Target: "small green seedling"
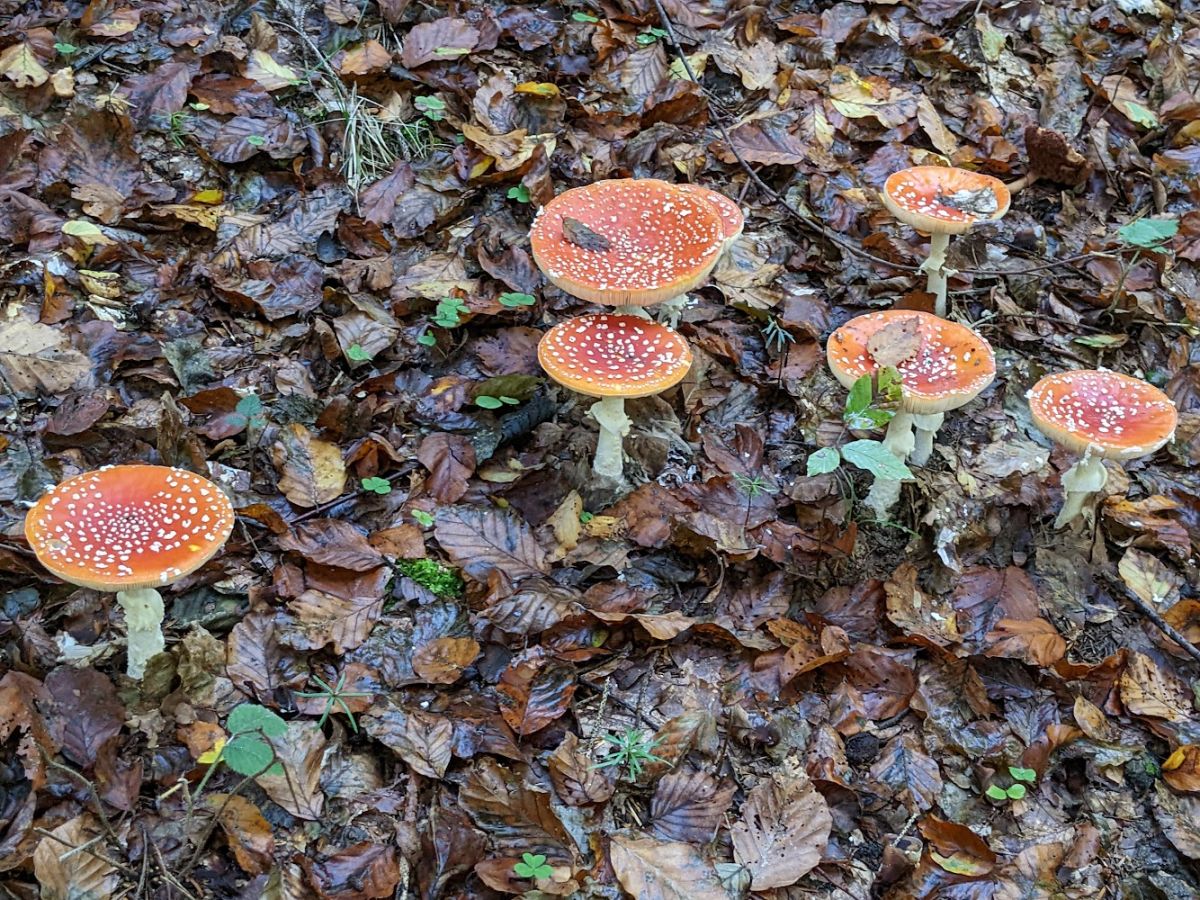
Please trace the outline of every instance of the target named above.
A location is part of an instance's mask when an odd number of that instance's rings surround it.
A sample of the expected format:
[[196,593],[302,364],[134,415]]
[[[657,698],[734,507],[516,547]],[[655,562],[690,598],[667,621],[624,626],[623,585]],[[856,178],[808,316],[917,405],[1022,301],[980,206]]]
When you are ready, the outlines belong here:
[[[397,560],[396,567],[401,573],[439,597],[455,598],[460,597],[464,589],[464,583],[457,572],[432,559],[422,558],[410,560]],[[417,511],[413,510],[415,519]]]
[[585,525],[592,521],[595,517],[595,514],[585,510],[580,513],[578,517],[581,524]]
[[236,405],[234,412],[230,414],[231,423],[252,430],[265,428],[266,421],[262,399],[255,394],[250,394],[241,398]]
[[537,879],[548,878],[553,872],[552,867],[546,863],[546,856],[539,854],[526,853],[522,853],[522,860],[514,864],[513,871],[519,878],[530,879]]
[[372,355],[359,344],[356,343],[349,346],[346,350],[346,354],[347,358],[354,362],[364,362],[372,360]]
[[772,350],[777,354],[782,352],[787,346],[795,341],[795,337],[780,325],[777,317],[771,316],[762,329],[764,341],[768,350]]
[[64,56],[69,56],[79,51],[79,48],[72,44],[64,42],[57,42],[53,44],[54,49],[60,54]]
[[226,728],[230,735],[220,752],[218,761],[223,762],[239,774],[246,776],[264,774],[282,774],[283,770],[279,763],[274,762],[275,754],[268,739],[283,737],[287,732],[287,723],[273,712],[257,704],[246,703],[235,707],[227,717]]
[[346,674],[341,672],[334,686],[330,686],[319,676],[314,674],[310,677],[322,689],[317,692],[297,692],[296,696],[317,699],[322,698],[326,699],[326,705],[318,723],[318,728],[323,728],[335,706],[339,707],[347,716],[352,731],[359,732],[353,713],[345,701],[346,698],[372,697],[372,693],[344,691]]
[[424,115],[425,118],[435,122],[443,119],[446,108],[445,101],[438,97],[434,96],[422,96],[415,98],[414,103],[415,108]]
[[586,13],[577,11],[572,14],[572,20],[576,22],[595,24],[600,21],[599,17]]
[[423,527],[428,528],[434,524],[434,517],[423,510],[419,509],[412,509],[411,514],[414,520]]
[[267,143],[266,138],[260,135],[248,135],[245,140],[249,145],[256,147],[262,147]]
[[668,37],[668,32],[664,29],[654,27],[650,27],[647,31],[638,35],[636,41],[639,45],[646,46],[654,43],[661,39]]
[[486,395],[482,395],[475,398],[474,403],[482,408],[491,410],[500,408],[505,405],[517,405],[521,402],[518,399],[508,396],[495,397]]
[[392,491],[392,487],[391,483],[388,479],[374,476],[361,479],[361,486],[363,490],[381,495],[387,495]]
[[435,325],[442,328],[454,328],[461,324],[460,316],[470,310],[467,304],[458,297],[446,297],[438,301],[432,320]]
[[598,769],[613,767],[620,767],[625,769],[631,781],[639,778],[646,763],[664,761],[651,752],[662,742],[640,729],[628,729],[619,735],[604,734],[602,740],[616,748],[600,759],[593,768]]
[[1036,780],[1037,775],[1035,770],[1021,767],[1009,766],[1007,770],[1016,783],[1005,788],[995,784],[989,786],[985,792],[988,798],[998,802],[1023,799],[1027,794],[1027,784],[1032,785]]
[[1175,219],[1156,219],[1142,218],[1122,226],[1118,231],[1118,236],[1127,245],[1143,249],[1157,249],[1176,235],[1179,229],[1179,221]]
[[[867,430],[883,427],[894,418],[901,393],[901,378],[896,368],[886,367],[879,370],[875,376],[865,375],[856,380],[849,393],[843,414],[843,421],[848,429]],[[816,451],[807,458],[806,470],[809,477],[832,472],[838,469],[843,461],[869,472],[877,479],[896,481],[913,478],[905,464],[885,448],[881,440],[859,439],[839,447],[827,447]]]
[[763,494],[777,494],[778,488],[771,484],[765,477],[760,475],[750,476],[740,473],[734,473],[732,477],[737,488],[749,498],[754,499]]
[[517,185],[508,189],[507,194],[508,199],[514,199],[521,203],[526,204],[530,203],[531,199],[528,188],[523,185]]
[[534,296],[526,293],[516,292],[506,292],[499,295],[498,301],[503,306],[510,308],[535,305],[536,300]]

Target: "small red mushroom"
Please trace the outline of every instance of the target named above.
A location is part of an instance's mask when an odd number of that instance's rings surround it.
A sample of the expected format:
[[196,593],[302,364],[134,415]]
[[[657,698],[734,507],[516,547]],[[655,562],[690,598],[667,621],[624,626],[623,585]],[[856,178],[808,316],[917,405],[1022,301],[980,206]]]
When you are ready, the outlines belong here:
[[232,505],[220,488],[203,477],[181,469],[149,465],[117,465],[78,475],[50,488],[31,509],[25,519],[25,535],[43,567],[66,582],[102,591],[116,591],[117,601],[125,612],[128,635],[128,675],[141,679],[148,660],[166,646],[160,628],[164,615],[163,599],[156,588],[176,581],[196,570],[217,553],[229,537],[235,520]]
[[1140,379],[1107,370],[1077,370],[1048,375],[1037,382],[1027,395],[1034,424],[1056,443],[1083,456],[1061,478],[1066,501],[1054,524],[1060,528],[1079,518],[1088,497],[1104,488],[1108,476],[1101,460],[1123,461],[1152,454],[1173,438],[1177,422],[1177,411],[1171,400],[1159,389]]
[[[834,331],[827,343],[827,361],[834,376],[848,389],[863,375],[873,375],[882,365],[875,355],[896,351],[889,343],[904,344],[894,365],[901,376],[901,410],[890,420],[883,445],[902,462],[910,457],[916,465],[925,465],[931,455],[934,437],[943,422],[945,413],[966,405],[991,384],[996,372],[994,353],[988,341],[967,327],[922,311],[890,310],[858,316]],[[886,511],[899,497],[899,482],[876,481],[868,501],[878,511]],[[884,329],[895,329],[899,337],[876,347],[875,339],[888,337]]]
[[1011,195],[1004,183],[993,177],[953,167],[917,166],[894,173],[887,178],[882,195],[885,206],[898,220],[930,236],[930,255],[921,268],[928,273],[927,291],[936,295],[936,315],[946,317],[946,281],[949,273],[944,266],[950,235],[964,233],[978,222],[990,222],[1002,218],[1010,207]]
[[621,307],[641,307],[678,297],[705,281],[717,261],[725,243],[726,227],[713,203],[704,197],[657,179],[619,179],[603,181],[566,191],[547,203],[536,216],[530,236],[534,260],[550,281],[569,294],[598,304]]
[[574,318],[553,327],[542,337],[538,347],[539,362],[550,377],[559,384],[584,395],[600,398],[590,411],[601,427],[593,469],[600,475],[619,481],[623,473],[622,441],[632,424],[624,411],[624,400],[654,395],[672,387],[684,378],[691,366],[691,351],[683,337],[670,328],[635,315],[599,314]]

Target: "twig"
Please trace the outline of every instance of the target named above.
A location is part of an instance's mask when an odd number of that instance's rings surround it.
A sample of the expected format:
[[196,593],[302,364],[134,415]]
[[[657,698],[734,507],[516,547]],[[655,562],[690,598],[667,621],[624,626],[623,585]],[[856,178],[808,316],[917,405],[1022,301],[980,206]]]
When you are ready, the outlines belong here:
[[[741,167],[758,188],[773,202],[782,206],[806,227],[847,251],[875,263],[900,271],[916,273],[920,271],[920,267],[899,263],[876,256],[849,241],[836,232],[822,225],[811,216],[798,209],[782,195],[766,183],[741,155],[731,138],[728,129],[718,116],[712,115],[712,119],[725,143]],[[691,82],[705,93],[687,58],[686,53],[680,43],[672,21],[660,0],[653,0],[663,28],[667,33],[667,39]],[[976,269],[960,269],[959,273],[991,277],[1003,277],[1023,274],[1060,266],[1070,262],[1090,258],[1093,254],[1084,254],[1011,271]]]
[[[1190,656],[1200,664],[1200,648],[1187,639],[1182,633],[1163,619],[1161,615],[1122,582],[1121,585],[1127,598],[1158,628],[1175,642]],[[1114,579],[1110,579],[1114,584],[1119,583]]]
[[[197,864],[216,826],[229,803],[256,775],[246,775],[225,797],[219,808],[212,814],[204,831],[198,840],[192,856],[184,869],[185,872],[191,872]],[[277,761],[273,758],[271,762],[259,774],[263,774]]]
[[99,837],[81,845],[73,845],[47,830],[41,827],[34,827],[33,831],[70,849],[60,858],[65,858],[71,854],[78,852],[84,852],[132,878],[132,872],[127,866],[92,849],[90,845],[101,838]]
[[103,808],[103,804],[95,786],[88,778],[70,767],[53,759],[44,749],[40,749],[46,765],[64,772],[84,784],[87,788],[95,804],[98,815],[107,836],[110,840],[119,845],[120,841],[108,817]]

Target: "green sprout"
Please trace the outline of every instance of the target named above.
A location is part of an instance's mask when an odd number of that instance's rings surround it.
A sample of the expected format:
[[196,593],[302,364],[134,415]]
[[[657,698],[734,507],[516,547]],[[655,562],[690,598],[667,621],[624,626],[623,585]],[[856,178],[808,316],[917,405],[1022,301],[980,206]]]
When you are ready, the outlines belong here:
[[652,44],[661,39],[668,37],[668,32],[663,29],[655,27],[650,27],[647,31],[638,35],[636,41],[639,45],[646,46]]
[[532,854],[527,852],[522,854],[522,860],[514,864],[513,871],[519,878],[534,879],[540,879],[549,877],[553,871],[552,867],[546,863],[546,856],[539,854]]
[[250,135],[245,138],[247,143],[254,147],[262,147],[267,143],[266,138],[260,135]]
[[1037,775],[1036,770],[1014,766],[1008,766],[1009,775],[1017,782],[1006,788],[993,784],[986,789],[985,794],[988,798],[998,802],[1023,799],[1027,794],[1027,784],[1031,785],[1036,781]]
[[576,22],[594,24],[600,21],[599,17],[586,13],[577,11],[572,14],[572,20]]
[[446,108],[445,101],[438,97],[434,96],[422,96],[415,98],[414,103],[415,108],[423,114],[428,120],[436,122],[443,119]]
[[318,729],[323,727],[336,705],[347,715],[352,732],[358,733],[358,729],[353,713],[345,701],[346,698],[372,697],[371,692],[353,692],[344,690],[346,674],[342,671],[333,687],[326,683],[320,676],[314,674],[310,677],[322,689],[318,692],[297,692],[295,696],[318,699],[323,697],[326,701],[326,705],[318,723]]
[[772,350],[777,354],[782,352],[787,346],[795,341],[795,337],[780,325],[777,317],[771,317],[767,321],[762,330],[764,341],[768,350]]
[[528,188],[523,185],[517,185],[508,189],[506,196],[510,199],[514,199],[521,203],[526,204],[530,203],[531,199]]
[[363,362],[372,360],[372,355],[359,344],[356,343],[349,346],[346,351],[347,358],[355,362]]
[[651,752],[662,742],[640,729],[628,729],[619,735],[606,734],[602,736],[603,740],[615,748],[600,759],[593,768],[598,769],[613,767],[624,767],[631,781],[639,778],[647,762],[665,762]]
[[[461,596],[464,589],[464,583],[456,571],[434,560],[427,558],[410,560],[397,560],[396,567],[401,573],[439,597],[455,598]],[[413,516],[416,518],[416,509]]]
[[411,510],[411,514],[414,520],[423,527],[427,528],[433,525],[434,521],[434,517],[423,510],[415,508]]
[[506,292],[499,295],[498,301],[503,306],[510,308],[525,306],[531,306],[535,304],[536,300],[534,296],[527,293],[517,292]]
[[386,495],[390,493],[392,489],[392,484],[388,479],[374,476],[361,479],[361,486],[363,490],[381,495]]
[[509,396],[503,396],[495,397],[487,395],[481,395],[475,398],[474,403],[478,406],[482,408],[491,410],[500,408],[505,405],[517,405],[521,402],[517,399]]
[[[885,426],[895,417],[901,394],[901,377],[895,368],[883,367],[874,375],[864,375],[856,380],[848,395],[843,413],[843,420],[847,429],[870,430]],[[828,447],[817,450],[809,456],[806,465],[806,474],[810,477],[836,471],[844,461],[871,473],[877,479],[896,481],[913,477],[906,465],[889,451],[880,440],[859,439],[839,447]]]

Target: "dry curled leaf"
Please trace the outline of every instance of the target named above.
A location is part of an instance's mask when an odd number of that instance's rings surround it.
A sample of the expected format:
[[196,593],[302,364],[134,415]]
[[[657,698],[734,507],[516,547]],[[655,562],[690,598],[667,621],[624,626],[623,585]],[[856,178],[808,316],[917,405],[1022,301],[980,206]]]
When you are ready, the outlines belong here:
[[275,466],[280,472],[279,488],[292,503],[303,508],[311,508],[337,498],[344,490],[346,474],[341,452],[337,446],[315,438],[302,424],[294,423],[279,431],[279,439],[272,451]]
[[868,351],[880,367],[897,367],[903,362],[913,357],[920,349],[922,342],[920,331],[920,318],[913,316],[893,321],[874,332],[867,343]]
[[273,864],[275,843],[270,825],[255,804],[241,795],[214,794],[206,798],[206,805],[217,817],[239,866],[250,875],[258,875],[270,870]]
[[732,782],[724,782],[706,773],[677,771],[665,775],[657,782],[651,805],[651,824],[653,833],[657,838],[694,843],[703,845],[714,839],[730,806],[735,788]]

